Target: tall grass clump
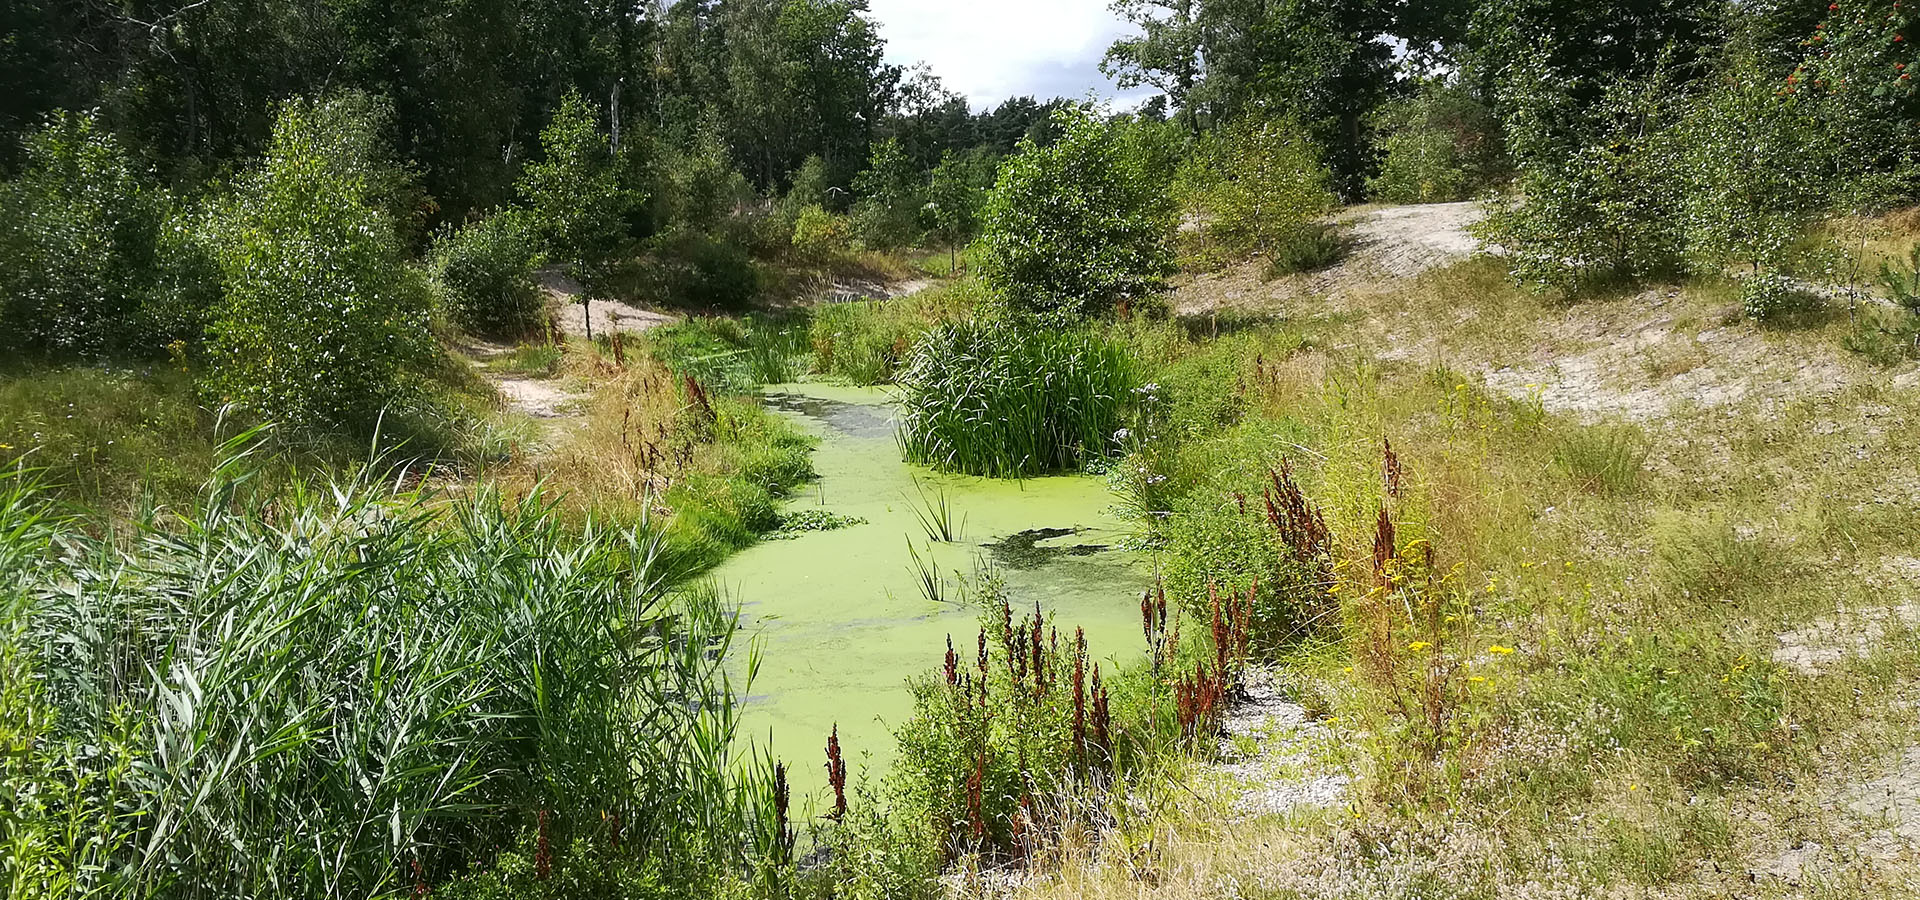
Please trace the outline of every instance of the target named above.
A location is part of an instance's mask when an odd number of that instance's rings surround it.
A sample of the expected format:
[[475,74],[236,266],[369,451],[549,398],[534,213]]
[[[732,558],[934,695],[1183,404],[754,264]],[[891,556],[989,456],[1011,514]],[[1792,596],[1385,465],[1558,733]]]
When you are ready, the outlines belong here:
[[898,435],[906,460],[945,470],[992,477],[1021,477],[1080,467],[1086,460],[1104,458],[1113,447],[1115,434],[1127,420],[1137,379],[1135,364],[1121,346],[1082,330],[1066,330],[1004,320],[981,320],[946,324],[932,329],[914,350],[898,378],[904,400]]
[[596,861],[664,884],[686,883],[717,862],[745,865],[760,812],[730,758],[735,698],[721,662],[734,629],[733,614],[710,596],[668,600],[657,577],[657,530],[563,526],[539,490],[511,502],[488,490],[454,504],[403,484],[415,479],[367,468],[325,485],[266,492],[250,487],[246,454],[234,451],[217,469],[199,504],[171,519],[150,516],[104,538],[97,524],[63,518],[21,475],[0,476],[0,596],[9,614],[0,642],[7,757],[0,834],[14,854],[8,874],[63,896],[220,897],[413,896],[491,866],[497,849],[536,832],[541,867],[553,867],[549,844],[594,846]]

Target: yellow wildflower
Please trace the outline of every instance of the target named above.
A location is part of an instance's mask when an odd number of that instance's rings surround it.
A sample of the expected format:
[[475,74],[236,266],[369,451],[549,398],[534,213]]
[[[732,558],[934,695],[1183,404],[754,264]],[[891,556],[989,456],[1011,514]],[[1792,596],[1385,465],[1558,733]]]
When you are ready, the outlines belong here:
[[1496,644],[1487,648],[1488,652],[1500,655],[1509,655],[1515,652],[1515,648]]
[[1422,641],[1414,641],[1409,644],[1407,649],[1413,652],[1417,652],[1429,649],[1433,646],[1430,642]]

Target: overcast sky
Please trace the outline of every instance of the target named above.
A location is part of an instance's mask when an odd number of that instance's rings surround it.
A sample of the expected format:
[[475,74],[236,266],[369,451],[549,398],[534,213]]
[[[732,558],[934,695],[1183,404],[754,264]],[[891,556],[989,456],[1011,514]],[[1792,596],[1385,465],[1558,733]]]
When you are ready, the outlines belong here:
[[870,10],[887,42],[888,61],[905,67],[924,60],[948,89],[965,95],[976,109],[994,105],[1012,96],[1033,95],[1042,100],[1057,96],[1081,98],[1091,89],[1103,98],[1119,98],[1123,107],[1152,93],[1136,90],[1125,97],[1098,69],[1099,60],[1113,40],[1130,29],[1108,10],[1108,0],[870,0]]

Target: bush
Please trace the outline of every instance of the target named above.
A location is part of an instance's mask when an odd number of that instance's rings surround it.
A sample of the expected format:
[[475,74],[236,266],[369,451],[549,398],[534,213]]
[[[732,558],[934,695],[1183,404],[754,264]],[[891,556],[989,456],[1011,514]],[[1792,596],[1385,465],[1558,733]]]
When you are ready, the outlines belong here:
[[225,294],[210,325],[211,391],[296,431],[369,430],[384,408],[410,394],[409,373],[433,352],[426,328],[429,298],[423,279],[407,266],[387,216],[364,202],[364,185],[344,162],[326,155],[343,142],[335,132],[366,127],[331,102],[295,101],[282,110],[266,160],[243,183],[216,220],[211,241],[224,277]]
[[1384,107],[1374,116],[1373,127],[1384,134],[1381,171],[1367,182],[1367,193],[1372,200],[1396,203],[1428,203],[1466,200],[1504,177],[1507,167],[1500,125],[1490,109],[1460,87],[1436,81],[1424,83],[1417,94]]
[[1809,215],[1830,206],[1831,165],[1822,158],[1824,146],[1796,100],[1776,93],[1777,80],[1764,74],[1751,59],[1728,62],[1722,80],[1688,104],[1675,127],[1665,136],[1677,146],[1672,155],[1679,167],[1667,177],[1677,176],[1686,183],[1677,208],[1689,265],[1701,274],[1720,275],[1732,264],[1754,270],[1782,265]]
[[1077,107],[1060,110],[1057,121],[1065,133],[1047,148],[1024,140],[1019,153],[1005,161],[985,212],[983,276],[1017,310],[1085,315],[1107,311],[1123,299],[1145,296],[1159,289],[1174,267],[1167,239],[1172,232],[1174,211],[1159,183],[1114,140],[1113,127],[1096,121],[1090,113]]
[[934,327],[915,348],[898,377],[904,396],[898,435],[907,460],[945,470],[995,477],[1021,477],[1078,468],[1088,461],[1107,457],[1115,450],[1114,435],[1126,422],[1136,382],[1134,363],[1122,347],[1084,331],[983,318]]
[[26,165],[18,179],[0,189],[0,349],[99,359],[131,353],[156,356],[174,335],[157,333],[146,307],[157,299],[159,284],[155,250],[164,213],[165,197],[136,170],[117,140],[92,117],[61,112],[25,140]]
[[1749,318],[1765,321],[1781,315],[1809,309],[1816,302],[1794,280],[1785,274],[1773,269],[1764,269],[1740,279],[1740,298],[1743,311]]
[[846,218],[828,212],[819,205],[807,205],[799,211],[794,223],[791,244],[794,255],[800,260],[815,265],[825,264],[848,252],[851,247],[851,228]]
[[431,261],[432,271],[449,315],[458,326],[471,332],[515,338],[538,330],[543,323],[546,297],[532,275],[541,260],[537,237],[523,214],[513,210],[505,210],[456,230],[445,230],[436,241]]
[[1302,128],[1291,120],[1259,121],[1244,119],[1210,134],[1189,160],[1180,177],[1180,190],[1193,213],[1201,222],[1206,239],[1232,259],[1255,253],[1267,258],[1277,273],[1296,271],[1329,261],[1338,249],[1319,220],[1338,203],[1328,186],[1331,176]]

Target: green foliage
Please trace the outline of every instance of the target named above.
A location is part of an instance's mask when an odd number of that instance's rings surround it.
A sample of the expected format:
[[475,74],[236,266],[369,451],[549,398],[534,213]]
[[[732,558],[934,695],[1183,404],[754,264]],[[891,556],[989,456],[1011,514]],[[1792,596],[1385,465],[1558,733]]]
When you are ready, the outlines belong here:
[[692,376],[704,384],[723,391],[744,393],[756,390],[760,385],[793,381],[803,370],[801,360],[806,353],[808,330],[804,321],[768,316],[754,316],[743,318],[694,317],[649,331],[646,335],[647,350],[677,374]]
[[915,711],[896,733],[901,752],[887,782],[907,848],[923,858],[947,860],[975,852],[990,860],[1016,858],[1023,852],[1022,835],[1057,826],[1096,799],[1098,786],[1111,778],[1114,748],[1112,723],[1097,714],[1108,706],[1082,638],[1062,634],[1036,610],[1031,618],[1016,617],[996,576],[989,575],[978,591],[982,608],[979,641],[951,642],[945,677],[911,682]]
[[1559,436],[1553,455],[1554,463],[1585,489],[1602,495],[1621,496],[1633,494],[1644,480],[1644,468],[1651,451],[1651,443],[1639,428],[1628,425],[1572,429]]
[[411,397],[409,374],[433,352],[426,328],[430,300],[424,279],[406,265],[388,217],[366,203],[366,188],[353,161],[330,156],[341,147],[362,145],[361,138],[342,135],[368,126],[351,115],[352,107],[335,101],[295,101],[285,106],[275,130],[273,146],[257,170],[247,176],[216,217],[210,242],[224,277],[225,293],[209,327],[210,391],[297,432],[324,432],[341,429],[365,433],[388,406]]
[[1244,119],[1204,137],[1182,171],[1179,190],[1192,215],[1199,219],[1207,239],[1229,258],[1255,254],[1265,257],[1278,272],[1296,271],[1328,260],[1327,228],[1318,220],[1333,209],[1337,201],[1328,187],[1330,175],[1299,125],[1288,120],[1264,121]]
[[1143,297],[1157,291],[1173,267],[1169,244],[1174,210],[1152,174],[1115,144],[1113,127],[1097,121],[1088,111],[1075,108],[1060,111],[1057,120],[1065,134],[1050,147],[1024,142],[1019,153],[1005,161],[985,212],[983,276],[1014,309],[1080,315],[1103,313],[1125,299]]
[[817,265],[826,263],[850,251],[852,229],[847,218],[828,212],[819,205],[808,205],[799,211],[794,222],[791,244],[794,255],[800,260]]
[[143,494],[167,504],[190,500],[213,461],[212,428],[200,408],[188,374],[177,370],[150,372],[69,366],[51,371],[15,371],[0,379],[0,463],[10,464],[16,459],[37,470],[48,491],[99,508],[121,510],[134,507]]
[[1738,57],[1724,65],[1718,83],[1690,103],[1664,139],[1676,144],[1672,156],[1678,167],[1668,177],[1678,176],[1686,186],[1677,208],[1689,263],[1699,272],[1712,275],[1724,272],[1729,265],[1741,265],[1753,270],[1786,264],[1789,249],[1810,216],[1832,205],[1825,189],[1832,181],[1821,138],[1798,98],[1779,95],[1771,79],[1752,60]]
[[1371,125],[1384,136],[1380,141],[1384,154],[1379,172],[1367,181],[1369,199],[1394,203],[1428,203],[1466,200],[1505,177],[1507,165],[1500,124],[1489,109],[1460,85],[1437,80],[1422,82],[1418,93],[1385,106],[1375,113]]
[[809,331],[813,373],[844,379],[860,386],[890,383],[922,335],[940,322],[970,316],[982,301],[979,283],[973,279],[965,279],[932,287],[908,296],[882,300],[835,303],[814,308]]
[[1810,295],[1788,275],[1773,269],[1762,269],[1748,275],[1740,280],[1740,301],[1744,315],[1756,320],[1767,320],[1786,314],[1805,310],[1817,304],[1817,299]]
[[982,212],[997,172],[997,161],[987,152],[976,150],[960,154],[948,153],[932,171],[928,191],[928,202],[924,211],[925,225],[932,238],[954,250],[969,242],[979,233]]
[[917,344],[897,377],[904,397],[898,436],[907,460],[945,470],[994,477],[1019,477],[1078,468],[1089,460],[1105,458],[1115,450],[1114,434],[1126,423],[1137,382],[1135,366],[1122,346],[1085,331],[995,319],[978,319],[936,326]]
[[1648,277],[1677,270],[1684,247],[1678,213],[1684,190],[1669,143],[1659,139],[1676,117],[1663,78],[1644,83],[1615,85],[1596,111],[1601,135],[1591,143],[1570,147],[1557,143],[1542,124],[1565,99],[1555,88],[1541,84],[1521,101],[1534,105],[1516,127],[1521,201],[1510,207],[1496,209],[1481,225],[1478,234],[1504,248],[1515,279],[1528,286],[1573,291],[1615,279]]
[[1819,139],[1814,148],[1838,178],[1834,187],[1849,206],[1884,208],[1920,201],[1920,132],[1912,127],[1920,118],[1920,48],[1920,21],[1916,21],[1910,4],[1876,0],[1835,0],[1819,20],[1786,39],[1797,41],[1799,65],[1774,86],[1799,112]]
[[154,253],[168,200],[133,164],[119,142],[94,116],[60,113],[25,140],[25,166],[17,180],[0,187],[0,349],[15,353],[34,352],[99,359],[130,354],[156,357],[177,333],[158,330],[152,307],[164,298]]
[[[76,841],[61,850],[103,865],[69,867],[82,894],[109,887],[133,896],[381,896],[444,880],[484,860],[542,813],[541,833],[604,837],[610,816],[621,831],[617,854],[635,872],[641,859],[661,860],[660,877],[687,878],[709,860],[737,860],[757,821],[730,767],[734,698],[722,665],[734,617],[709,596],[669,600],[658,588],[659,536],[642,527],[566,530],[538,491],[513,504],[488,491],[463,503],[394,488],[392,473],[368,468],[335,483],[271,494],[248,490],[244,456],[232,456],[205,490],[205,503],[180,510],[179,531],[148,519],[104,540],[93,523],[54,521],[42,500],[16,489],[0,507],[0,584],[26,604],[9,622],[2,658],[17,666],[27,648],[52,716],[41,720],[30,782],[5,788],[50,800],[82,791],[103,801],[61,811],[99,841]],[[34,549],[52,539],[71,549],[57,558]]]
[[1881,281],[1893,301],[1910,312],[1920,314],[1920,244],[1910,250],[1908,262],[1903,266],[1895,260],[1882,261],[1880,271]]
[[927,200],[925,178],[906,155],[897,140],[890,139],[874,143],[869,167],[854,180],[854,192],[858,198],[852,213],[857,233],[868,246],[889,249],[913,245],[920,239],[920,217]]
[[607,134],[599,130],[597,109],[576,92],[569,92],[541,135],[543,159],[528,166],[517,187],[529,211],[532,225],[542,237],[549,257],[558,262],[583,286],[582,304],[607,293],[614,258],[626,239],[626,214],[641,199],[622,183]]
[[536,236],[524,213],[508,208],[457,230],[444,230],[435,242],[430,269],[452,320],[462,328],[480,334],[515,337],[538,331],[544,320],[545,294],[533,278],[533,271],[541,259]]

